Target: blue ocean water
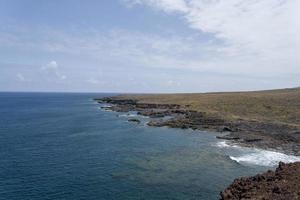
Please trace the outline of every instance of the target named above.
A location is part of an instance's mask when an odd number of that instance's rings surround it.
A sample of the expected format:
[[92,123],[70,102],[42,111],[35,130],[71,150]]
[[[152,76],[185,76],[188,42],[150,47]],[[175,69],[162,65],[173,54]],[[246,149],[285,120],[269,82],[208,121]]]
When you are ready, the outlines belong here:
[[272,163],[256,163],[255,155],[261,156],[261,151],[242,149],[238,147],[230,147],[223,142],[215,138],[216,133],[212,133],[187,130],[147,127],[144,123],[138,124],[128,122],[126,113],[122,115],[118,113],[101,110],[98,104],[91,99],[95,97],[102,97],[109,94],[69,94],[47,93],[0,93],[0,198],[9,200],[62,199],[70,200],[79,199],[95,200],[108,199],[124,200],[133,199],[218,199],[219,192],[232,182],[237,177],[256,174],[272,167]]

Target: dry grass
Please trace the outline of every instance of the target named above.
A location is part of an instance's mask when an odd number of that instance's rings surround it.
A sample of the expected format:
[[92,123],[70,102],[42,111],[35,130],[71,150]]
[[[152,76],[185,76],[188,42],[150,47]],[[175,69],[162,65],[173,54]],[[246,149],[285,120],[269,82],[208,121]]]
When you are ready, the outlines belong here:
[[214,93],[205,93],[183,94],[162,94],[140,95],[125,95],[120,98],[127,98],[136,99],[140,102],[149,103],[178,104],[190,109],[193,110],[201,111],[221,116],[228,119],[236,119],[238,118],[254,120],[277,122],[300,125],[300,88],[295,88],[293,89],[286,89],[250,92],[236,92]]

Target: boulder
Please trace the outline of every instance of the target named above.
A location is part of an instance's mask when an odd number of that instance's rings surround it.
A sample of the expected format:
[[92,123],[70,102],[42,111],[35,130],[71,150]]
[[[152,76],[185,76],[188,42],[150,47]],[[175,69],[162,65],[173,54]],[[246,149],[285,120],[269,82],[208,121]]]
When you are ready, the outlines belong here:
[[134,118],[131,118],[127,120],[130,122],[140,123],[142,122],[138,119]]

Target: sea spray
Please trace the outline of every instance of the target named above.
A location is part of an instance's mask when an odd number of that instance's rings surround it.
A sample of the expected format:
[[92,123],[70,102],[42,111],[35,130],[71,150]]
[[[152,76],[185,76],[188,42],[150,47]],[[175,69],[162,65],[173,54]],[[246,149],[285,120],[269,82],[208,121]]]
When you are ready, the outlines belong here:
[[[218,144],[214,145],[220,148],[224,148],[231,149],[238,152],[237,153],[240,155],[229,155],[230,159],[237,162],[242,164],[246,164],[264,166],[276,166],[281,161],[287,163],[293,162],[300,161],[300,157],[298,156],[289,155],[279,152],[254,148],[244,147],[236,145],[231,144],[225,141],[221,141],[216,143]],[[229,154],[233,153],[232,150]]]

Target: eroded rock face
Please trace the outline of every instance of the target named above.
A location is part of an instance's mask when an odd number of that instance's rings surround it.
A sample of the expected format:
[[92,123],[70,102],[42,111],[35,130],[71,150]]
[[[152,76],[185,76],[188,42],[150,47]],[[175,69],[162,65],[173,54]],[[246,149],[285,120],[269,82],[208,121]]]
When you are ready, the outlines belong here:
[[220,194],[222,200],[237,200],[241,199],[270,200],[296,200],[300,199],[300,162],[298,162],[287,164],[280,162],[278,168],[274,171],[270,171],[251,177],[245,177],[237,179],[226,189],[222,192]]

